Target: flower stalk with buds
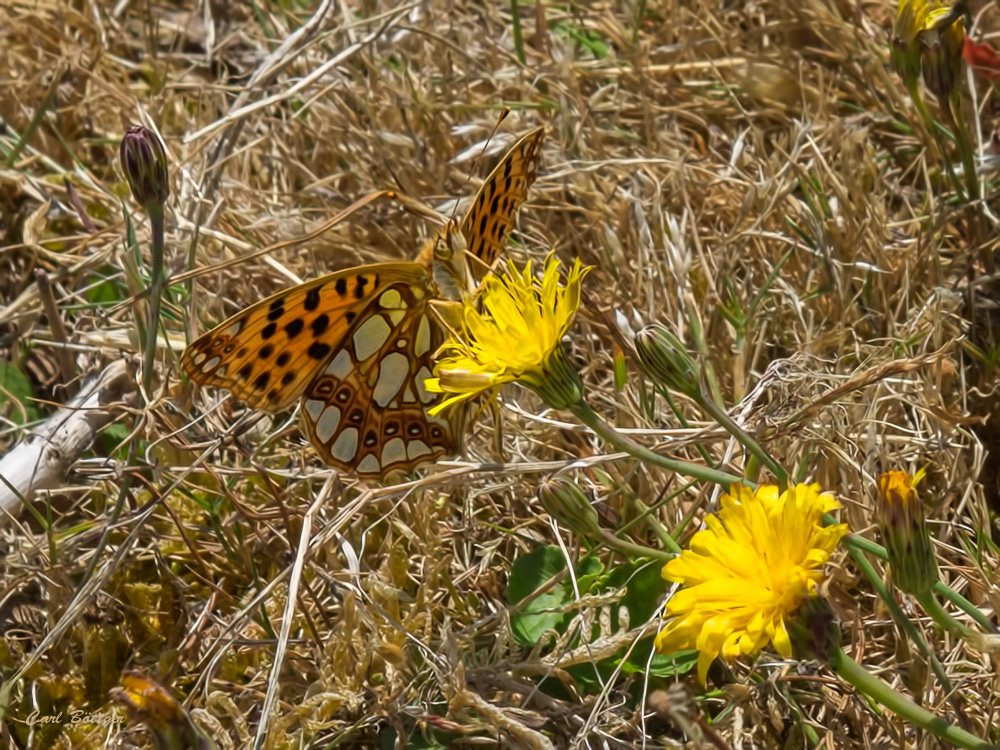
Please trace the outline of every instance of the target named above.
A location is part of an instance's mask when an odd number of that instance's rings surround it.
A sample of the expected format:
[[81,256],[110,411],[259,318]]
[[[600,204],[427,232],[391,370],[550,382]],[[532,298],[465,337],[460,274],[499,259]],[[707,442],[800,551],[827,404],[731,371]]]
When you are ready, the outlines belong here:
[[121,163],[133,196],[149,216],[151,228],[151,252],[150,283],[145,338],[143,372],[143,384],[144,396],[148,402],[152,397],[151,393],[163,286],[164,224],[164,207],[169,194],[169,184],[165,149],[156,133],[142,126],[130,126],[120,144]]

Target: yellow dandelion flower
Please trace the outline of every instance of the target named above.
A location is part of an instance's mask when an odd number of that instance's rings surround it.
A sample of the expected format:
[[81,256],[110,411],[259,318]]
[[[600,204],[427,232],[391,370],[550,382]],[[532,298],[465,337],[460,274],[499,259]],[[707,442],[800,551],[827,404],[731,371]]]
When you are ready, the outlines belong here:
[[515,380],[536,390],[555,408],[563,408],[579,401],[582,396],[582,384],[566,360],[560,342],[573,320],[579,306],[582,278],[589,271],[577,260],[569,271],[565,286],[559,284],[559,261],[552,254],[547,259],[540,285],[535,281],[530,260],[521,272],[510,261],[504,275],[487,277],[479,298],[463,302],[462,327],[457,339],[445,345],[450,354],[440,360],[435,368],[435,377],[425,380],[427,391],[451,394],[433,413]]
[[958,82],[961,72],[965,34],[963,22],[960,12],[955,8],[945,7],[934,8],[927,12],[924,27],[919,36],[919,43],[924,83],[931,92],[941,99],[947,98],[951,93]]
[[663,577],[685,585],[667,604],[668,623],[656,638],[656,646],[662,653],[691,648],[699,650],[698,677],[704,685],[710,663],[719,655],[730,661],[740,655],[752,655],[770,642],[778,653],[787,659],[793,654],[786,623],[805,599],[816,595],[823,576],[819,568],[826,563],[847,529],[845,524],[822,526],[823,513],[841,507],[831,495],[820,493],[818,485],[800,484],[779,495],[777,486],[761,486],[755,491],[736,484],[721,499],[721,512],[706,518],[707,528],[694,535],[690,548],[664,566]]
[[951,6],[938,0],[900,0],[893,26],[890,52],[893,67],[910,89],[915,84],[922,71],[925,84],[930,91],[940,98],[946,98],[954,88],[960,75],[965,32],[961,16],[962,8],[959,4]]

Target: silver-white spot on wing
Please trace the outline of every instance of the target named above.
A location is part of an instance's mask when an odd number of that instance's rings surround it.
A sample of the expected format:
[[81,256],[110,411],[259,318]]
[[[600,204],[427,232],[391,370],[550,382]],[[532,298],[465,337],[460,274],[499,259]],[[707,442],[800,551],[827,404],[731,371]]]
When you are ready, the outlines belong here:
[[430,370],[424,365],[418,372],[415,378],[417,388],[420,401],[424,404],[430,403],[436,399],[437,395],[426,390],[424,381],[432,377]]
[[422,440],[412,440],[407,445],[407,453],[410,460],[412,460],[421,456],[431,454],[431,450]]
[[345,462],[351,461],[354,457],[357,451],[358,431],[355,427],[351,427],[344,430],[331,448],[331,455],[338,460]]
[[391,330],[389,325],[381,315],[374,315],[362,324],[355,333],[353,337],[356,357],[359,361],[367,359],[381,348],[390,335]]
[[305,409],[311,420],[315,423],[326,406],[326,402],[322,400],[308,399],[305,403]]
[[345,349],[341,349],[335,357],[326,368],[325,373],[333,376],[341,380],[345,379],[351,372],[353,368],[353,364],[349,352]]
[[336,406],[328,406],[323,412],[319,419],[315,423],[315,432],[320,441],[325,444],[329,442],[333,435],[341,419],[341,412]]
[[409,362],[405,354],[394,352],[385,356],[380,363],[379,377],[373,392],[373,399],[379,406],[384,408],[398,393],[409,373]]
[[405,442],[400,438],[393,438],[384,445],[382,453],[382,466],[388,466],[395,462],[407,460]]
[[383,293],[379,299],[379,305],[386,309],[396,309],[405,308],[405,302],[404,304],[398,291],[393,289],[390,289]]
[[416,338],[414,352],[417,356],[421,356],[428,352],[431,346],[431,333],[429,320],[427,316],[423,315],[420,320]]

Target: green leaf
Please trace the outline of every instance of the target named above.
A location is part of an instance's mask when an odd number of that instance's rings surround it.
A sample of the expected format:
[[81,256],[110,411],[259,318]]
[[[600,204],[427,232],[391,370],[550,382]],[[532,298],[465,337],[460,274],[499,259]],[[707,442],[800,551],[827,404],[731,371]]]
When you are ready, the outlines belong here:
[[118,423],[113,423],[104,428],[99,435],[99,441],[102,451],[106,454],[123,461],[127,459],[129,446],[126,441],[132,432],[126,425]]
[[[546,592],[536,597],[511,618],[512,630],[518,642],[527,645],[535,645],[545,631],[553,629],[561,631],[574,613],[560,610],[572,601],[574,594],[572,585],[567,577],[548,588]],[[546,545],[516,559],[512,565],[508,585],[508,602],[515,606],[541,587],[552,578],[566,570],[565,559],[559,547]],[[578,579],[589,581],[588,576],[599,574],[603,566],[595,557],[582,561],[576,573]],[[588,590],[587,586],[581,585],[581,590]]]
[[109,278],[112,274],[111,269],[104,269],[108,271],[107,275],[92,275],[89,279],[89,287],[86,292],[87,301],[98,306],[109,306],[117,303],[128,297],[127,289],[122,281]]
[[618,569],[627,576],[625,583],[626,593],[621,601],[621,605],[626,607],[629,614],[629,619],[633,626],[645,622],[651,618],[659,605],[660,599],[669,584],[662,576],[662,564],[638,561]]
[[17,425],[23,425],[27,421],[32,421],[38,418],[38,412],[30,400],[33,395],[33,390],[29,381],[17,367],[7,361],[0,361],[0,412]]

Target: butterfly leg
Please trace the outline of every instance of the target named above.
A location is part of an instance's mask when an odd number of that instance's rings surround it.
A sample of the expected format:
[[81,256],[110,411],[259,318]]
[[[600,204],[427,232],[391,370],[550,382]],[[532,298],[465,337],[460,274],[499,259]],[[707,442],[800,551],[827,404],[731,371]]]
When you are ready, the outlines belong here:
[[452,338],[458,338],[459,331],[461,331],[463,323],[463,313],[464,307],[463,303],[455,301],[433,299],[429,301],[429,307],[436,320],[441,326],[445,330],[449,333]]

